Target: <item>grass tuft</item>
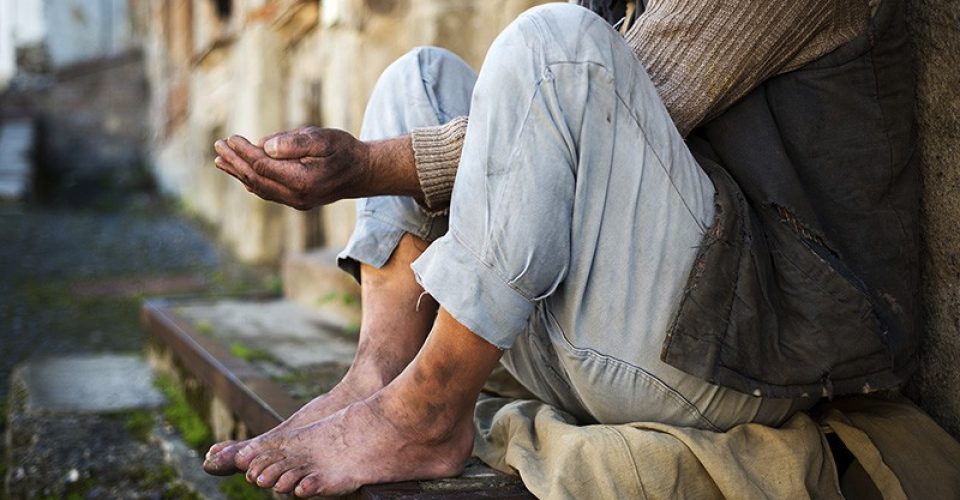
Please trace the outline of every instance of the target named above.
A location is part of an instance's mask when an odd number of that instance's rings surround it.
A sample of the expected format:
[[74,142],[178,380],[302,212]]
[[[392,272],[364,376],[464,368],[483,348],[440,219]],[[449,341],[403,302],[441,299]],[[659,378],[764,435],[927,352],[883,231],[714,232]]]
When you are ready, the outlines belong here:
[[265,361],[273,361],[274,358],[270,355],[270,353],[262,349],[249,347],[239,342],[233,342],[230,346],[230,353],[237,357],[248,362]]
[[226,497],[232,500],[261,500],[270,498],[269,494],[264,490],[256,487],[248,483],[243,474],[236,474],[220,482],[219,487],[220,491],[224,493]]
[[152,412],[144,410],[136,410],[128,412],[124,415],[124,424],[126,429],[137,439],[141,441],[147,441],[155,425],[155,418]]
[[154,384],[166,397],[168,402],[163,413],[166,420],[178,430],[186,443],[194,449],[202,450],[212,445],[212,432],[203,420],[189,405],[184,394],[176,384],[169,377],[158,376]]

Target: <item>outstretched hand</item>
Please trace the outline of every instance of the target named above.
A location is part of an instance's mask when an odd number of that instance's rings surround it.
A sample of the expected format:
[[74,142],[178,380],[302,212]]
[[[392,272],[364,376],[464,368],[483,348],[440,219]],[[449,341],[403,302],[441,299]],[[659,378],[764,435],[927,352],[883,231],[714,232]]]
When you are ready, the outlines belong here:
[[247,190],[264,199],[284,204],[300,210],[305,210],[342,199],[367,196],[373,188],[373,174],[370,155],[370,147],[342,130],[315,127],[306,127],[268,136],[256,146],[242,136],[234,135],[225,140],[218,140],[214,146],[218,155],[215,160],[216,166],[242,182]]

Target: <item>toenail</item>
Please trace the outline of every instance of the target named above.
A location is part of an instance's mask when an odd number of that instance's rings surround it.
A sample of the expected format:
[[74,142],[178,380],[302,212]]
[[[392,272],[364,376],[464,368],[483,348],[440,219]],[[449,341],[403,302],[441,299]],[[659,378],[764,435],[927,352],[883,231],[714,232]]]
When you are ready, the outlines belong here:
[[257,484],[260,484],[264,482],[265,480],[264,476],[263,475],[259,475],[256,480]]

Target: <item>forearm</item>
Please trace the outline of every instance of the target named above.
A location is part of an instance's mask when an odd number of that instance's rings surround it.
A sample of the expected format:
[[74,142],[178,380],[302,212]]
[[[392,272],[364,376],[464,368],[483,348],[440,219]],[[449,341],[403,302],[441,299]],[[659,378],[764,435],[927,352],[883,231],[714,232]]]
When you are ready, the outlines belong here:
[[412,197],[422,204],[424,200],[424,196],[417,173],[416,161],[410,135],[405,135],[389,139],[365,142],[368,157],[366,161],[369,172],[364,190],[368,196],[392,195]]

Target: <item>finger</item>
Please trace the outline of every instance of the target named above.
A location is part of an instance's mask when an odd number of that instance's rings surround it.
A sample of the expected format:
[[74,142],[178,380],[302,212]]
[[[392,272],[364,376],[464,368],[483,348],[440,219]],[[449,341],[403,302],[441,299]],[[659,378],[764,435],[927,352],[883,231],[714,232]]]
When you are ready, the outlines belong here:
[[219,156],[220,161],[215,160],[216,165],[245,184],[249,184],[256,176],[256,174],[251,166],[227,145],[226,141],[222,140],[218,140],[215,144],[215,148]]
[[227,145],[251,166],[252,170],[261,176],[275,180],[282,184],[289,184],[301,180],[294,177],[298,175],[302,165],[298,162],[287,162],[274,159],[269,157],[259,148],[252,144],[243,137],[234,135],[227,140]]
[[288,204],[298,199],[292,190],[282,184],[267,177],[262,176],[255,172],[251,166],[231,149],[225,145],[220,145],[218,140],[218,152],[221,152],[221,156],[214,160],[218,167],[234,177],[244,184],[248,191],[266,200]]
[[242,181],[236,168],[221,156],[217,156],[214,160],[215,166],[219,169],[230,175],[238,180]]
[[263,137],[258,141],[256,145],[261,148],[264,148],[265,143],[271,139],[275,137],[276,137],[289,132],[284,131],[282,132],[277,132]]
[[256,162],[261,159],[266,158],[267,156],[262,149],[252,144],[245,138],[239,135],[233,135],[226,140],[226,145],[252,166]]
[[259,148],[264,148],[266,142],[270,139],[288,134],[299,134],[304,133],[309,127],[304,126],[289,130],[277,132],[261,138],[257,145]]
[[329,145],[323,134],[312,133],[312,128],[305,128],[277,135],[264,142],[264,150],[266,154],[275,159],[298,159],[307,156],[323,157],[329,155]]

